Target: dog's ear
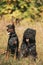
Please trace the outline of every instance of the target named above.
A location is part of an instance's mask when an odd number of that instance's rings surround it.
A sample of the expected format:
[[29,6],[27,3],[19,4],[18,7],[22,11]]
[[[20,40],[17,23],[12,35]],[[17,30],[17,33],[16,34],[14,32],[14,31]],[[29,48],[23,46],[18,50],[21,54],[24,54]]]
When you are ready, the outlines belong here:
[[14,21],[13,22],[14,17],[12,15],[12,21],[11,21],[13,28],[15,28]]
[[12,21],[13,26],[14,25],[14,21]]
[[15,18],[16,17],[12,16],[11,21],[12,24],[14,24],[14,20]]

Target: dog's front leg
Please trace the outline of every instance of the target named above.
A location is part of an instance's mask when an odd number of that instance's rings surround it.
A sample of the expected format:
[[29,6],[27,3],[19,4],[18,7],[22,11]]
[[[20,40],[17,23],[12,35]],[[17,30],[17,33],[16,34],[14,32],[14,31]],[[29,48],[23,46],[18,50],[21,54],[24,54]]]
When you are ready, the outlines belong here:
[[8,50],[6,53],[5,59],[6,61],[10,58],[9,57],[10,52]]

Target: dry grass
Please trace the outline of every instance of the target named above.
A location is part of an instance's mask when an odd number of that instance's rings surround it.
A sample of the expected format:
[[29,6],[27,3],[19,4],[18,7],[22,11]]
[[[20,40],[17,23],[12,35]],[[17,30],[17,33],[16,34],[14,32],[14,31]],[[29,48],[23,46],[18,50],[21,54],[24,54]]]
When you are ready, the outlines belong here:
[[[27,18],[27,19],[22,20],[19,26],[19,24],[17,25],[15,25],[16,32],[18,36],[20,44],[21,45],[24,31],[28,28],[31,28],[36,30],[36,47],[38,56],[38,60],[37,58],[36,63],[31,59],[33,58],[28,57],[30,58],[25,58],[18,60],[13,60],[13,58],[11,56],[8,61],[4,61],[5,55],[1,55],[1,53],[5,50],[6,50],[7,43],[8,37],[6,29],[6,25],[10,23],[8,21],[7,23],[5,18],[5,21],[1,20],[0,21],[0,49],[3,51],[0,51],[0,65],[43,65],[43,22],[28,22],[31,20]],[[19,47],[20,47],[20,46],[19,45]]]

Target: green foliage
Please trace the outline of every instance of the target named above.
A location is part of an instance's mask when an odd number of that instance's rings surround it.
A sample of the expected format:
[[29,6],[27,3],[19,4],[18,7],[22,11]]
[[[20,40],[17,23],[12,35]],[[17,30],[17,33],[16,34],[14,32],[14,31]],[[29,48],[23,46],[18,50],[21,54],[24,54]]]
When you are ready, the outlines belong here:
[[[0,15],[2,15],[2,14],[5,15],[5,14],[13,14],[15,11],[19,11],[19,13],[17,13],[18,15],[17,15],[19,17],[20,16],[25,18],[25,17],[29,17],[30,16],[32,19],[34,19],[34,16],[37,13],[41,12],[39,8],[40,6],[43,6],[43,0],[40,1],[40,0],[10,0],[9,2],[8,0],[6,1],[6,0],[2,0],[0,1]],[[22,13],[19,15],[19,13]],[[37,3],[38,2],[38,3]],[[41,4],[40,4],[41,3]],[[21,15],[22,14],[22,15]]]
[[39,7],[43,5],[43,0],[36,0],[35,3],[36,3],[36,7]]

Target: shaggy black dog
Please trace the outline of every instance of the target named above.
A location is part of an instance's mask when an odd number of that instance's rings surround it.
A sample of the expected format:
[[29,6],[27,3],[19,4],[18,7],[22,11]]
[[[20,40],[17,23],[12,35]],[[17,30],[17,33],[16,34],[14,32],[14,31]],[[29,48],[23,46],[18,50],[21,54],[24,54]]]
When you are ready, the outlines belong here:
[[36,50],[36,43],[35,45],[36,41],[35,39],[36,33],[36,31],[32,29],[28,28],[29,29],[25,30],[23,37],[23,41],[21,45],[21,56],[25,57],[30,55],[34,57],[38,56],[37,55]]
[[8,43],[7,50],[7,54],[8,56],[9,52],[14,55],[15,53],[17,59],[18,57],[18,53],[19,41],[16,33],[15,30],[14,24],[11,25],[10,23],[8,26],[7,24],[7,31],[9,35]]

